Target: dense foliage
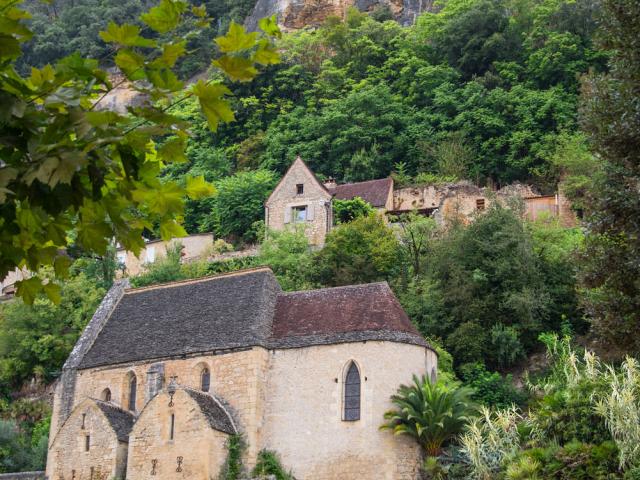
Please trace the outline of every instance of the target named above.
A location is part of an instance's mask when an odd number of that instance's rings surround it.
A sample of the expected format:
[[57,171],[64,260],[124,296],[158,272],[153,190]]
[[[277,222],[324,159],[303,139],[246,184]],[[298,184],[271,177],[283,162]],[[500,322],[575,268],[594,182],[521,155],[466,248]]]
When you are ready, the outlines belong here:
[[638,355],[640,351],[640,341],[635,333],[640,326],[640,264],[640,226],[637,220],[640,216],[640,191],[637,187],[640,177],[640,4],[633,0],[614,1],[605,0],[600,41],[602,48],[611,53],[608,74],[590,76],[584,81],[583,122],[594,152],[600,160],[602,173],[597,177],[585,203],[587,212],[586,223],[589,233],[584,254],[585,267],[582,273],[587,292],[586,305],[598,335],[622,351]]
[[128,116],[100,109],[96,105],[114,86],[97,61],[76,52],[52,65],[32,69],[29,76],[19,74],[16,62],[22,55],[21,45],[33,36],[25,24],[28,13],[20,8],[20,1],[2,0],[0,6],[0,101],[3,106],[0,116],[0,277],[19,267],[37,274],[17,282],[17,293],[29,303],[43,290],[53,302],[60,299],[59,285],[51,281],[44,283],[37,273],[42,266],[52,266],[58,278],[66,276],[70,261],[63,251],[75,242],[88,253],[104,254],[110,242],[115,240],[130,251],[138,253],[144,244],[142,234],[156,224],[163,239],[185,234],[180,222],[184,209],[184,196],[199,200],[215,192],[202,176],[187,175],[182,183],[158,178],[165,164],[183,161],[189,124],[167,112],[163,105],[185,95],[196,98],[210,128],[214,131],[221,122],[230,122],[234,117],[227,98],[232,92],[222,81],[232,82],[249,81],[257,75],[257,66],[277,63],[279,58],[268,39],[281,33],[272,18],[260,22],[265,35],[247,34],[241,26],[231,22],[227,35],[216,39],[217,51],[213,64],[219,72],[216,81],[198,82],[187,93],[174,72],[177,60],[186,55],[186,43],[177,29],[186,20],[203,29],[209,22],[205,8],[192,6],[182,0],[164,0],[138,17],[148,30],[160,35],[160,39],[144,34],[139,26],[110,22],[100,36],[113,52],[115,63],[132,88],[159,102],[128,110]]
[[[577,329],[582,328],[581,314],[578,309],[575,288],[575,267],[572,263],[572,253],[581,236],[580,232],[561,228],[551,219],[533,224],[524,223],[515,211],[494,203],[485,214],[481,215],[468,226],[457,224],[435,236],[428,227],[422,234],[429,246],[420,248],[430,254],[423,257],[422,275],[416,276],[400,294],[403,305],[425,334],[440,336],[458,364],[484,362],[494,368],[511,367],[536,345],[539,332],[560,329],[560,322],[563,317]],[[410,240],[415,243],[415,234]]]

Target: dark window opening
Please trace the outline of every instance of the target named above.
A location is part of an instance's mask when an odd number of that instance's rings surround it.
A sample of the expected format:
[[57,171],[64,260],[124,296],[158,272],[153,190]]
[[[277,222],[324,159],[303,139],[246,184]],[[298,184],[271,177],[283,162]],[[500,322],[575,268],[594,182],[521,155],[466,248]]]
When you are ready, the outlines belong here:
[[174,438],[175,417],[175,415],[173,414],[171,414],[170,429],[170,440],[173,440]]
[[81,429],[85,429],[86,414],[82,414],[82,420]]
[[344,398],[344,421],[356,421],[360,419],[360,397],[361,395],[360,374],[356,365],[353,361],[348,370],[345,381]]
[[297,195],[301,195],[304,194],[304,184],[298,184],[297,183],[296,188]]
[[104,389],[101,396],[103,401],[108,402],[112,401],[111,400],[111,392],[109,388],[105,388],[107,389]]
[[128,409],[131,411],[135,411],[136,409],[137,381],[135,375],[131,377],[129,384],[129,396]]
[[205,392],[208,392],[210,388],[210,372],[208,368],[204,368],[202,371],[201,376],[201,390]]
[[90,449],[90,437],[91,436],[87,435],[85,437],[85,451],[89,451]]
[[476,202],[476,206],[477,210],[484,210],[485,208],[485,199],[477,199]]

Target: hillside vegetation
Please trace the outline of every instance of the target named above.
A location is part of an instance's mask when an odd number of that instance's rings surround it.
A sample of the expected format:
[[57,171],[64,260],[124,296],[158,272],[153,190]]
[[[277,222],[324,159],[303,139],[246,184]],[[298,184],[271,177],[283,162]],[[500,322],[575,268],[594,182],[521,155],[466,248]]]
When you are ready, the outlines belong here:
[[[216,191],[203,187],[175,213],[188,233],[211,232],[237,247],[259,242],[258,256],[227,261],[181,263],[179,247],[130,280],[135,287],[262,265],[270,266],[286,291],[387,280],[416,327],[439,352],[439,382],[418,378],[399,389],[390,412],[379,421],[382,427],[414,438],[426,453],[425,479],[640,479],[640,434],[631,419],[640,418],[640,373],[637,365],[640,300],[638,227],[638,178],[640,71],[637,44],[640,14],[635,0],[446,0],[435,13],[424,13],[412,27],[401,27],[382,10],[367,15],[351,9],[345,19],[331,18],[320,28],[288,33],[277,39],[279,56],[250,81],[236,83],[214,70],[207,74],[233,89],[230,101],[236,120],[214,128],[200,115],[201,99],[188,95],[170,104],[161,99],[162,112],[190,121],[184,161],[166,161],[157,173],[162,185],[193,186],[194,178],[212,182]],[[78,239],[68,251],[74,260],[57,302],[41,293],[30,306],[17,299],[0,307],[0,472],[43,467],[48,413],[46,402],[33,402],[58,375],[65,358],[119,269],[111,246],[104,255],[91,255]],[[358,199],[336,204],[338,224],[330,233],[323,249],[312,251],[302,231],[264,232],[264,201],[297,154],[320,176],[348,182],[393,176],[397,184],[436,183],[466,179],[481,185],[504,185],[515,181],[531,183],[545,193],[562,187],[584,219],[579,228],[565,229],[552,218],[525,221],[519,205],[492,204],[468,223],[452,217],[443,226],[416,214],[402,215],[389,225]],[[134,1],[125,4],[76,0],[30,5],[34,35],[16,66],[24,71],[77,50],[111,66],[110,49],[96,36],[109,20],[130,21],[150,5]],[[240,21],[253,2],[210,1],[204,4],[217,21],[188,37],[188,51],[175,67],[183,78],[205,69],[219,52],[210,39],[227,30],[230,20]],[[578,345],[592,340],[617,362],[610,366]],[[529,367],[532,355],[545,360],[516,384],[511,376]],[[162,223],[146,222],[143,234],[151,239],[162,235]],[[176,139],[155,134],[159,151]],[[191,30],[188,23],[177,28],[180,35]]]

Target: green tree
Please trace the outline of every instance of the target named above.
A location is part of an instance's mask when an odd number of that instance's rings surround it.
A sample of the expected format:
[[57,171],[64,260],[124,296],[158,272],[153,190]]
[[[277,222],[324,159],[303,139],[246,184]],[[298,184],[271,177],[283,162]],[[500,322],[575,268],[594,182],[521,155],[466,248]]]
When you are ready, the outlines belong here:
[[277,182],[277,177],[273,172],[266,170],[258,170],[256,171],[240,172],[232,176],[224,178],[216,184],[217,193],[212,214],[211,224],[216,235],[227,238],[232,237],[237,239],[254,240],[256,238],[247,238],[253,224],[264,217],[264,202],[275,187]]
[[389,430],[398,435],[408,435],[417,441],[427,455],[432,456],[438,456],[446,444],[453,441],[462,431],[473,415],[475,408],[471,398],[471,390],[464,387],[451,389],[440,383],[431,383],[424,375],[421,379],[414,375],[412,384],[408,386],[402,385],[398,388],[398,393],[392,396],[391,400],[396,408],[385,413],[384,417],[386,421],[380,428],[384,430]]
[[640,226],[637,221],[640,216],[640,191],[636,186],[640,180],[640,118],[638,114],[638,100],[640,96],[640,60],[637,44],[640,33],[640,4],[632,0],[613,1],[605,0],[603,4],[601,47],[610,54],[609,73],[589,76],[583,84],[583,124],[595,152],[603,163],[602,180],[597,182],[593,192],[585,203],[587,235],[581,275],[586,288],[584,297],[586,309],[592,319],[594,330],[600,338],[615,345],[617,349],[634,354],[640,353],[640,341],[635,333],[640,326],[640,265],[637,260],[640,256]]
[[0,311],[0,380],[5,387],[16,387],[29,378],[38,378],[44,381],[51,380],[61,368],[80,334],[90,319],[105,293],[104,289],[95,287],[95,281],[89,279],[81,273],[64,282],[59,303],[55,304],[42,295],[38,296],[32,305],[27,305],[19,299],[2,304]]
[[[185,234],[177,220],[185,213],[183,197],[200,198],[210,195],[213,189],[201,177],[187,178],[185,189],[173,181],[160,182],[158,176],[164,164],[183,161],[188,126],[161,106],[148,106],[132,109],[128,117],[96,108],[97,101],[115,87],[95,60],[87,59],[76,53],[55,63],[33,71],[25,78],[16,71],[16,61],[21,55],[21,44],[33,36],[24,21],[29,15],[19,8],[20,1],[2,0],[0,7],[0,102],[4,107],[0,113],[0,211],[0,277],[17,267],[24,267],[36,273],[43,266],[53,266],[58,277],[64,277],[70,264],[60,251],[69,246],[69,231],[77,232],[76,243],[88,253],[104,254],[112,238],[129,250],[138,253],[143,244],[142,231],[157,221],[163,239]],[[182,21],[190,18],[203,27],[209,23],[204,7],[190,7],[184,0],[161,0],[159,4],[140,16],[140,21],[151,31],[164,37],[160,40],[144,35],[137,25],[109,23],[99,36],[115,51],[114,61],[132,87],[156,100],[171,102],[184,91],[174,71],[176,61],[187,53],[185,41],[175,33]],[[213,63],[221,75],[233,81],[249,81],[257,74],[256,65],[277,63],[279,57],[269,42],[269,36],[260,40],[257,33],[247,34],[238,24],[231,24],[227,35],[216,39],[220,55]],[[234,120],[227,97],[232,91],[220,82],[195,83],[188,94],[197,97],[211,128],[215,130],[219,123]],[[53,282],[44,284],[38,275],[17,283],[19,295],[30,303],[42,289],[53,301],[59,297],[59,286]],[[261,22],[262,29],[269,35],[280,35],[274,19]],[[156,141],[163,137],[164,141],[158,149]]]
[[263,243],[261,244],[257,261],[270,267],[276,276],[283,290],[288,291],[309,289],[312,285],[310,279],[313,266],[313,259],[307,237],[302,229],[298,229],[290,231],[269,231]]
[[359,197],[354,197],[356,198],[346,200],[334,199],[332,203],[334,218],[337,224],[347,223],[361,217],[371,215],[375,210],[371,205]]
[[399,265],[398,243],[392,231],[386,226],[383,218],[375,213],[365,217],[361,217],[351,222],[338,226],[327,235],[325,246],[315,257],[317,268],[316,277],[320,284],[333,286],[365,283],[383,280],[392,275]]

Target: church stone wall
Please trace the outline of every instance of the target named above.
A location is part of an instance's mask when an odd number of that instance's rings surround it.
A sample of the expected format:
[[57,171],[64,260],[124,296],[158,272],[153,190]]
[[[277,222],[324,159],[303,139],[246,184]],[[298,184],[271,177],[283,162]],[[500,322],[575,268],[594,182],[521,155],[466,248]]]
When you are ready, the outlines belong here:
[[99,398],[105,388],[110,388],[113,402],[126,410],[128,402],[128,376],[132,371],[137,377],[137,398],[136,409],[138,413],[144,408],[147,377],[147,372],[151,366],[160,363],[164,363],[165,385],[174,376],[178,384],[196,389],[200,389],[200,376],[203,366],[207,366],[211,373],[211,385],[210,392],[227,401],[231,406],[239,421],[239,428],[245,433],[249,447],[246,452],[246,461],[253,466],[259,449],[259,437],[262,415],[262,404],[264,397],[265,372],[268,353],[264,348],[256,348],[229,353],[180,359],[143,362],[133,365],[88,369],[79,371],[75,396],[76,402],[88,397]]
[[[320,246],[324,244],[325,238],[333,223],[332,212],[330,202],[331,196],[319,183],[311,172],[302,161],[297,159],[267,201],[265,207],[265,223],[268,229],[281,230],[295,226],[289,213],[293,207],[306,205],[308,209],[308,218],[306,222],[299,224],[304,226],[305,234],[312,245]],[[296,185],[303,184],[305,192],[301,195],[297,195]]]
[[[47,465],[47,475],[50,480],[59,480],[84,479],[103,480],[120,479],[124,478],[127,456],[127,443],[117,441],[117,436],[106,418],[92,400],[86,400],[74,410],[58,433],[54,437],[49,451]],[[89,435],[89,450],[86,450],[86,439]]]
[[[368,478],[401,480],[417,478],[420,461],[419,449],[414,441],[379,430],[384,412],[391,408],[390,396],[395,393],[401,383],[407,384],[412,381],[412,375],[430,375],[432,368],[438,367],[435,352],[415,345],[375,341],[361,342],[272,351],[268,380],[263,441],[264,447],[278,452],[285,467],[291,469],[296,478],[303,480],[324,480]],[[354,422],[342,421],[344,377],[351,360],[359,366],[361,381],[361,419]]]
[[[226,447],[227,435],[211,428],[209,422],[193,399],[183,390],[176,390],[172,400],[166,392],[161,393],[148,403],[134,426],[130,436],[127,478],[131,480],[154,479],[160,480],[179,479],[209,479],[217,477],[226,458],[227,451]],[[173,437],[171,439],[171,415],[174,415]]]

